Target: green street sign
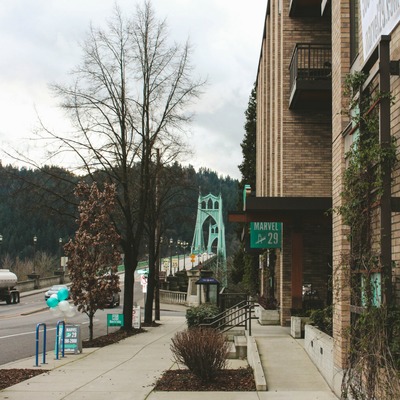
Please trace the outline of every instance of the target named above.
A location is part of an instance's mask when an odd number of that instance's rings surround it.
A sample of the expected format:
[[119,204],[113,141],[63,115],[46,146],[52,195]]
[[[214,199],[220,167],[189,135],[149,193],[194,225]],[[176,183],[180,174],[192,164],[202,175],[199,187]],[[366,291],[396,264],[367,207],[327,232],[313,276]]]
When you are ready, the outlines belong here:
[[250,222],[250,248],[260,249],[273,248],[281,248],[282,232],[282,223],[278,222]]
[[123,314],[107,314],[107,327],[110,326],[116,327],[114,326],[123,327],[124,325],[124,323]]

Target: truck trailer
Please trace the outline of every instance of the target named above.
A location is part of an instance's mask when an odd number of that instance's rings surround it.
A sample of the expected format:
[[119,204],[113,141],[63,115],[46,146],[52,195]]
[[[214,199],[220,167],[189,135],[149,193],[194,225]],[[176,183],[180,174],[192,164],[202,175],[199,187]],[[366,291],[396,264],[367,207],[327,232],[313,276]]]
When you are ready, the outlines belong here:
[[20,293],[16,287],[17,281],[17,277],[14,273],[7,269],[0,269],[0,301],[4,301],[8,304],[16,304],[20,302]]

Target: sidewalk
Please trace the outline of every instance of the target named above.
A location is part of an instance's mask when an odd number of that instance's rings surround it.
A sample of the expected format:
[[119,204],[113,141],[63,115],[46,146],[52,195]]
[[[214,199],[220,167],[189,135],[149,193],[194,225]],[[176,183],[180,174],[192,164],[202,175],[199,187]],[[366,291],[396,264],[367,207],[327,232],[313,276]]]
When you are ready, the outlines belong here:
[[[337,399],[309,359],[300,342],[290,337],[288,329],[277,326],[260,326],[254,322],[253,335],[256,340],[269,389],[265,392],[153,392],[154,384],[164,371],[174,367],[170,349],[171,339],[176,332],[186,328],[186,319],[181,316],[168,316],[161,319],[161,326],[154,328],[146,328],[147,332],[133,336],[113,345],[97,349],[85,349],[82,355],[69,355],[59,360],[54,360],[54,353],[49,353],[47,359],[48,363],[40,368],[51,369],[50,373],[45,373],[4,390],[0,392],[0,400],[63,400],[122,400],[126,399],[141,400],[200,400],[207,396],[209,400],[331,400]],[[0,368],[32,368],[34,362],[33,357],[4,365]],[[246,362],[242,360],[230,360],[230,367],[244,366]]]

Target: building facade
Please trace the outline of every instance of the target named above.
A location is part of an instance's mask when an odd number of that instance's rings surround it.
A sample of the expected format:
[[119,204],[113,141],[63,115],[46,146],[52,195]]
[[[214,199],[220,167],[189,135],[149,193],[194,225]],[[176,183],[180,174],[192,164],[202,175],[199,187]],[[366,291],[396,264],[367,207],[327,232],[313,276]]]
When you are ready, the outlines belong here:
[[[399,303],[400,277],[400,216],[399,212],[400,170],[396,163],[394,169],[383,172],[382,194],[370,192],[372,201],[370,208],[372,254],[376,255],[376,268],[367,272],[360,267],[360,258],[355,259],[354,233],[346,222],[343,210],[344,200],[345,174],[348,167],[348,152],[356,141],[362,146],[360,122],[354,116],[363,113],[354,105],[367,95],[373,98],[374,94],[390,93],[393,97],[379,94],[366,112],[376,116],[378,141],[382,150],[400,136],[400,102],[391,100],[400,98],[400,2],[396,0],[268,0],[257,75],[257,149],[256,164],[257,175],[255,195],[248,197],[241,222],[262,221],[283,221],[283,245],[278,249],[273,290],[281,311],[281,325],[289,325],[291,316],[304,307],[307,291],[311,288],[324,306],[333,303],[334,370],[338,373],[346,369],[348,361],[349,341],[348,330],[354,320],[363,313],[363,294],[366,276],[374,275],[376,284],[374,299],[377,305]],[[348,94],[345,89],[345,83],[349,76],[363,73],[365,81],[357,93]],[[353,281],[362,282],[358,300],[354,296]]]
[[268,1],[257,78],[257,116],[256,197],[247,199],[246,213],[249,218],[267,220],[279,217],[278,221],[283,222],[283,235],[282,248],[278,251],[274,274],[276,279],[274,294],[280,306],[282,325],[290,325],[290,317],[304,308],[305,293],[312,294],[315,301],[319,301],[321,306],[330,304],[332,295],[329,283],[332,273],[332,241],[331,216],[327,212],[331,207],[332,174],[331,161],[331,119],[332,78],[331,25],[329,13],[321,17],[317,7],[309,7],[305,10],[300,7],[292,7],[295,2],[281,1]]

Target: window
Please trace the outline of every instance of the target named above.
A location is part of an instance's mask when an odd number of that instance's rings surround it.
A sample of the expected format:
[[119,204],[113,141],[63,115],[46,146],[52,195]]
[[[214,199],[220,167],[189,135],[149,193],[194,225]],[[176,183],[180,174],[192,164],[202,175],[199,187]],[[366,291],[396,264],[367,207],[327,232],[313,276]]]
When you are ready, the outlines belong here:
[[359,49],[359,4],[358,6],[359,0],[350,0],[350,61],[352,65],[358,55]]

